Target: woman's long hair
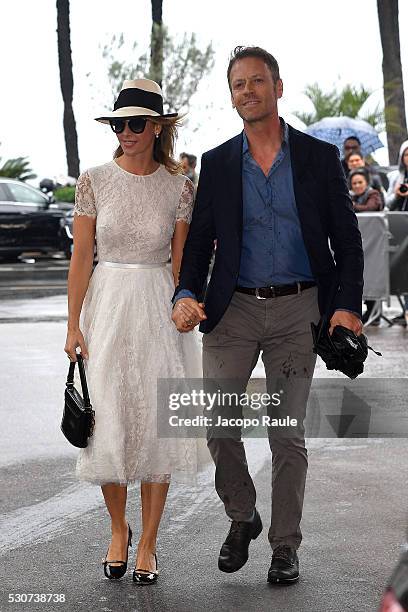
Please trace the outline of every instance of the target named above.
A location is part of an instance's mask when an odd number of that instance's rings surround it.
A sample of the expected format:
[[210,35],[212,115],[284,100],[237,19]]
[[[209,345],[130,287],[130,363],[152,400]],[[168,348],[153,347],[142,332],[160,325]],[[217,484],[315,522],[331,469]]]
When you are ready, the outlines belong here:
[[[163,127],[158,138],[155,138],[153,153],[154,160],[164,165],[170,174],[180,174],[182,171],[181,164],[175,159],[174,154],[175,143],[178,135],[178,129],[182,124],[182,118],[178,117],[174,118],[154,117],[149,116],[148,120]],[[114,159],[115,159],[123,155],[122,147],[119,145],[114,154]]]

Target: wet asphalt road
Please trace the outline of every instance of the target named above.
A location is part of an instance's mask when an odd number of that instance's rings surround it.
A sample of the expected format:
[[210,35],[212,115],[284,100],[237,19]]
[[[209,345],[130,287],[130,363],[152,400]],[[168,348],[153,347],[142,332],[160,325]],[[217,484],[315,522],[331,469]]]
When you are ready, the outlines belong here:
[[[109,523],[99,487],[76,482],[74,475],[76,450],[67,444],[59,431],[67,360],[62,350],[65,339],[65,297],[59,296],[41,299],[14,300],[15,294],[0,301],[0,339],[4,359],[0,374],[0,414],[2,426],[2,451],[0,457],[0,612],[11,610],[65,610],[190,612],[198,610],[254,611],[372,612],[377,609],[381,592],[399,554],[399,546],[405,541],[407,521],[408,453],[406,439],[375,438],[357,439],[309,439],[309,469],[302,527],[304,538],[300,551],[301,581],[292,587],[274,588],[265,583],[271,555],[266,536],[270,514],[270,455],[266,440],[250,440],[246,442],[250,469],[255,478],[264,531],[250,547],[250,559],[243,569],[231,576],[217,571],[217,555],[229,525],[212,485],[213,471],[211,464],[195,486],[172,484],[159,538],[158,553],[160,578],[154,587],[137,587],[131,580],[133,549],[126,578],[116,583],[104,579],[101,561],[109,542]],[[369,355],[365,376],[369,378],[406,378],[408,332],[401,328],[384,326],[368,329],[370,343],[385,354],[382,359]],[[52,593],[65,595],[65,603],[7,603],[10,593]],[[129,487],[128,514],[136,545],[140,526],[138,487]],[[392,398],[405,414],[407,397]],[[316,376],[332,376],[319,363]],[[263,375],[259,364],[253,375]]]
[[20,257],[18,262],[0,262],[0,300],[7,299],[26,299],[66,294],[66,282],[68,274],[69,262],[63,254],[57,254],[50,256],[26,253],[24,257]]

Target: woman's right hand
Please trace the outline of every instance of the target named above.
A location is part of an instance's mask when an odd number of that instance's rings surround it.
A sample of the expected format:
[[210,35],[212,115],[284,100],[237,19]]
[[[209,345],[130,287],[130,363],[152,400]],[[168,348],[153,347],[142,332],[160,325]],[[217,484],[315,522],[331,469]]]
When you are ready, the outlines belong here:
[[79,328],[75,330],[68,329],[67,334],[66,342],[64,350],[69,357],[71,361],[77,361],[76,348],[79,347],[83,358],[88,359],[89,356],[82,332],[81,332]]

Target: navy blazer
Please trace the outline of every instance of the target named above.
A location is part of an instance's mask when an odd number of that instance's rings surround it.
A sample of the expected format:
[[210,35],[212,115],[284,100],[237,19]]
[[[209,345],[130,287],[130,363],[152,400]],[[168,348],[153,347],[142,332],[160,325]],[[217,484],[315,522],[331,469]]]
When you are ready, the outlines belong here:
[[[321,314],[330,317],[334,310],[343,308],[361,314],[363,283],[363,254],[361,236],[349,194],[337,147],[307,135],[289,126],[289,141],[295,197],[303,237],[313,274],[317,284],[319,309]],[[203,154],[198,189],[189,232],[184,248],[179,280],[173,299],[181,289],[188,289],[196,295],[199,301],[204,301],[207,319],[200,324],[200,331],[207,334],[217,325],[230,303],[239,273],[243,224],[242,171],[242,145],[243,133]],[[215,238],[217,242],[213,271],[207,288],[207,277]]]

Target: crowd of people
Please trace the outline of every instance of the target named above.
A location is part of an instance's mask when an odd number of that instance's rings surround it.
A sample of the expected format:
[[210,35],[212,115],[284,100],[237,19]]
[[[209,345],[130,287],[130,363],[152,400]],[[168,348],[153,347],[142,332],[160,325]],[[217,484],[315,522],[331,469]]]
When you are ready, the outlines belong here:
[[378,211],[387,208],[392,211],[408,211],[408,141],[403,142],[401,146],[398,163],[398,168],[387,175],[388,185],[385,186],[375,168],[364,156],[361,151],[361,142],[355,135],[344,140],[342,165],[347,178],[355,212],[361,212]]
[[[392,211],[408,211],[408,141],[403,142],[400,149],[398,168],[387,175],[388,185],[384,185],[373,164],[368,161],[361,152],[361,142],[355,135],[344,140],[342,165],[347,179],[354,210],[356,213],[381,211],[385,208]],[[403,325],[407,325],[408,296],[405,296],[405,309],[402,314],[394,318],[394,322]],[[363,322],[366,323],[370,317],[376,301],[366,300],[366,312],[363,315]],[[378,316],[370,323],[374,325],[380,325],[380,317]]]

